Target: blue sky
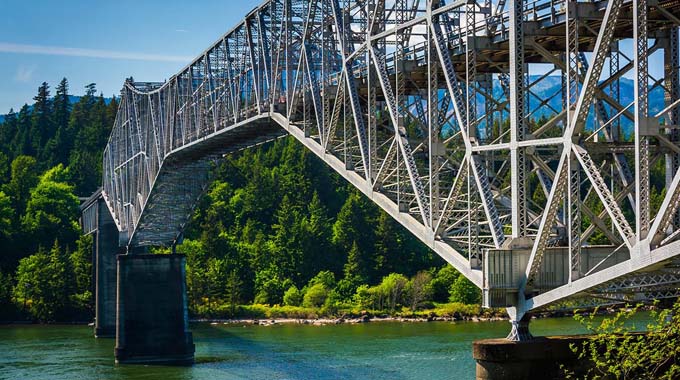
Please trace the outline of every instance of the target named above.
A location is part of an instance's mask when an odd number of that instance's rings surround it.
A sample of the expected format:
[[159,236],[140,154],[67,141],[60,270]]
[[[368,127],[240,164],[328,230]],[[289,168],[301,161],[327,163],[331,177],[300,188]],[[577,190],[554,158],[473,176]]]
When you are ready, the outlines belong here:
[[112,1],[44,0],[3,0],[0,19],[0,114],[6,114],[11,107],[16,110],[25,103],[31,103],[41,82],[47,81],[53,89],[64,76],[69,80],[71,94],[81,95],[86,84],[93,82],[107,96],[118,94],[125,78],[131,76],[140,81],[161,81],[173,75],[243,18],[246,13],[259,4],[262,0],[200,0],[200,6],[193,1],[165,0],[116,0]]

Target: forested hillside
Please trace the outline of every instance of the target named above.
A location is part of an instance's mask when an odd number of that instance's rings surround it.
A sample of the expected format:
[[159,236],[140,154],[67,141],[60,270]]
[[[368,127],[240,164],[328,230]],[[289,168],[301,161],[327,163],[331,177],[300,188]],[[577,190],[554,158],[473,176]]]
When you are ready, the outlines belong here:
[[[285,305],[295,312],[333,314],[342,309],[399,310],[407,305],[412,311],[436,302],[460,301],[477,303],[479,294],[468,282],[367,199],[352,188],[291,137],[227,157],[215,166],[215,180],[201,202],[178,250],[187,255],[187,275],[190,309],[193,316],[261,315],[263,308]],[[73,102],[65,78],[52,93],[48,83],[42,83],[32,105],[26,105],[18,112],[10,111],[0,126],[0,320],[27,319],[44,321],[92,319],[91,240],[81,235],[78,225],[78,198],[90,195],[101,184],[101,155],[115,118],[117,102],[96,94],[95,84],[87,85],[84,95]],[[168,253],[157,248],[156,253]]]
[[91,194],[101,183],[101,153],[110,132],[117,108],[115,99],[107,103],[101,94],[97,95],[95,84],[87,85],[84,95],[72,104],[67,80],[63,79],[53,93],[47,83],[41,84],[31,105],[26,104],[17,112],[10,110],[0,125],[0,319],[29,318],[46,321],[90,318],[92,311],[91,272],[91,241],[81,236],[78,220],[79,197]]
[[[177,251],[187,255],[187,276],[190,312],[197,317],[267,316],[278,313],[286,315],[335,315],[363,310],[385,312],[416,311],[421,308],[459,310],[462,304],[478,304],[481,295],[478,289],[316,158],[291,137],[228,156],[214,167],[214,181],[197,209]],[[115,98],[106,100],[91,83],[82,97],[72,97],[65,78],[52,93],[47,83],[40,86],[32,103],[6,115],[0,127],[0,319],[67,320],[92,318],[91,240],[81,235],[78,225],[78,197],[88,197],[101,183],[101,155],[114,121],[118,104]],[[663,163],[660,159],[652,166],[652,209],[657,209],[664,194]],[[527,184],[537,213],[546,198],[534,175]],[[584,201],[596,214],[603,208],[592,196]],[[588,241],[593,244],[607,243],[602,233],[594,233]],[[548,119],[530,120],[532,131]],[[632,209],[624,204],[624,214],[632,219]],[[590,222],[585,215],[581,220],[585,228]],[[153,249],[159,255],[170,251]],[[459,306],[441,305],[457,301]]]

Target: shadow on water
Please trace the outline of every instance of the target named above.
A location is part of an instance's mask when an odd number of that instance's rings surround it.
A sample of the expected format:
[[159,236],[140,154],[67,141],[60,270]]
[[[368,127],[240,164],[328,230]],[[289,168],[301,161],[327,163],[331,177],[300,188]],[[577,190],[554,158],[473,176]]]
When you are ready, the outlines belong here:
[[234,375],[240,379],[351,379],[358,378],[389,379],[407,379],[397,371],[386,369],[369,363],[356,357],[356,352],[343,355],[342,348],[327,350],[333,343],[325,333],[332,326],[317,327],[294,325],[283,325],[267,327],[257,326],[211,325],[203,324],[191,326],[197,339],[196,366],[207,367],[216,372],[221,372],[220,379],[225,375]]

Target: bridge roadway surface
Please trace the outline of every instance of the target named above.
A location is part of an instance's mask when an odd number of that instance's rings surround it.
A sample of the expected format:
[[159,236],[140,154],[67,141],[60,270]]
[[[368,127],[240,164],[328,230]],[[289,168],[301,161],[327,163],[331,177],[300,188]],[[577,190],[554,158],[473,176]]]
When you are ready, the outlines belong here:
[[[516,323],[527,312],[560,302],[574,306],[676,296],[680,277],[675,257],[680,253],[678,208],[680,148],[677,128],[680,97],[678,54],[679,1],[511,2],[395,1],[273,0],[264,2],[179,73],[163,83],[126,82],[112,134],[104,154],[103,196],[118,228],[121,246],[175,245],[210,180],[210,167],[222,156],[290,134],[483,290],[485,306],[505,306]],[[658,210],[649,205],[651,165],[665,159],[666,193]],[[663,51],[665,67],[663,78],[648,77],[648,56]],[[535,89],[555,75],[562,77],[562,91],[542,99]],[[660,86],[665,94],[665,109],[651,116],[647,94]],[[622,104],[620,78],[632,75],[635,83],[634,103]],[[529,126],[532,115],[527,104],[550,111],[543,125]],[[545,204],[536,204],[528,189],[544,192]],[[598,133],[586,126],[591,105]],[[605,237],[598,247],[587,241],[595,232]],[[633,125],[629,140],[617,126]],[[542,75],[530,71],[543,66]]]

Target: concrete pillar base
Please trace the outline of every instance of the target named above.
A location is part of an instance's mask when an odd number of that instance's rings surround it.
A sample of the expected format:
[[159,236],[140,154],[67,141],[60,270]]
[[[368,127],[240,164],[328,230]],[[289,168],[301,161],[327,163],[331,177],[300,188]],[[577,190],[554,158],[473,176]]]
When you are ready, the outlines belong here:
[[164,255],[129,254],[118,256],[118,273],[117,322],[115,356],[116,363],[147,363],[185,365],[192,365],[194,358],[194,347],[192,335],[188,328],[185,269],[185,259],[183,255]]
[[558,336],[554,337],[538,337],[528,341],[510,341],[506,339],[490,339],[473,342],[473,356],[477,363],[476,368],[476,380],[509,380],[532,379],[564,379],[564,373],[559,366],[564,365],[571,371],[575,371],[577,375],[587,370],[588,362],[579,361],[569,347],[570,344],[579,344],[590,337],[588,336]]

